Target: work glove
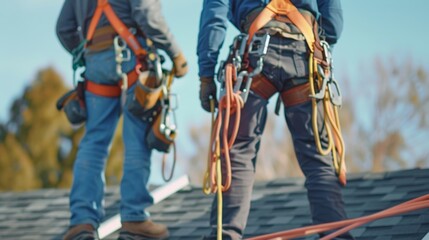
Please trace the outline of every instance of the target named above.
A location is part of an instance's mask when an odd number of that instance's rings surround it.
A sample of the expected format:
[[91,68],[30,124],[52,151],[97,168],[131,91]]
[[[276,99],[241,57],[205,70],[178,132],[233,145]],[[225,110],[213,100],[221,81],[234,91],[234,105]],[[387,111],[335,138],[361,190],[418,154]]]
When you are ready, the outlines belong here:
[[187,61],[185,57],[181,52],[179,55],[173,58],[173,64],[175,75],[175,77],[180,78],[184,76],[188,72],[188,68]]
[[217,89],[216,84],[214,81],[213,77],[200,77],[200,91],[199,95],[201,103],[202,108],[207,112],[211,112],[210,103],[210,99],[214,99],[215,103],[215,108],[217,108],[218,104],[216,97]]

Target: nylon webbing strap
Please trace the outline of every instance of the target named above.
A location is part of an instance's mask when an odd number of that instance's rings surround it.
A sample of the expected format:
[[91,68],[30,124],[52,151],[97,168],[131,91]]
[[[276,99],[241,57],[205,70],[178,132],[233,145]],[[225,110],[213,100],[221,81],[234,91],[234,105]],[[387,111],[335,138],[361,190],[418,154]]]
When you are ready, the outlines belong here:
[[136,38],[135,38],[134,34],[131,33],[126,26],[117,16],[110,5],[108,4],[103,8],[106,15],[106,16],[113,27],[117,32],[134,52],[136,56],[146,55],[147,53],[140,45]]
[[107,4],[107,0],[98,0],[97,5],[97,7],[91,20],[88,30],[86,38],[87,42],[88,42],[93,38],[95,31],[97,25],[100,19],[103,12],[103,5]]
[[252,23],[249,29],[249,33],[248,44],[249,44],[254,34],[265,25],[272,19],[277,15],[286,15],[290,20],[301,32],[304,36],[306,40],[308,46],[311,52],[314,52],[314,47],[315,37],[311,25],[305,19],[302,15],[290,0],[272,0],[261,12],[255,19]]
[[[88,79],[86,79],[85,84],[85,89],[90,92],[97,95],[105,97],[117,97],[121,96],[122,91],[121,88],[122,84],[122,80],[116,85],[110,85],[100,84],[92,81]],[[127,74],[128,80],[128,88],[129,88],[138,81],[138,74],[137,72],[133,70]]]
[[89,42],[93,37],[98,23],[101,17],[102,13],[104,13],[112,26],[115,30],[122,38],[134,52],[136,56],[146,55],[147,51],[141,47],[139,43],[135,37],[128,29],[126,25],[119,19],[114,11],[108,2],[108,0],[98,0],[97,7],[95,11],[92,19],[89,26],[87,35],[86,40]]

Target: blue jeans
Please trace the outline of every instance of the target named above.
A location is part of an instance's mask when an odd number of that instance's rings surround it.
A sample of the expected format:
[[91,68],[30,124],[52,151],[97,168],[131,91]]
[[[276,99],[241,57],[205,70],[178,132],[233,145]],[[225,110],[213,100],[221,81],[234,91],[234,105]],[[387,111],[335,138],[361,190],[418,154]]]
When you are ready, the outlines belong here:
[[[241,112],[240,126],[237,137],[230,151],[232,175],[231,188],[223,194],[223,233],[224,239],[242,239],[249,214],[254,177],[256,159],[267,118],[267,100],[251,92]],[[333,168],[331,155],[321,155],[316,148],[311,120],[312,114],[311,101],[292,106],[284,107],[285,120],[291,133],[295,151],[300,167],[306,178],[305,187],[307,188],[308,196],[313,223],[316,224],[342,220],[346,218],[340,184]],[[264,60],[263,74],[267,77],[280,92],[288,90],[298,85],[308,82],[308,60],[306,42],[284,38],[276,35],[271,37],[269,48]],[[217,215],[217,201],[216,196],[213,203],[210,221],[212,229],[211,235],[206,239],[216,239]],[[322,145],[326,150],[327,142],[327,135],[324,131],[320,133]],[[348,233],[336,239],[353,239]],[[250,58],[250,63],[254,67],[257,59]],[[323,123],[319,117],[319,127]],[[234,125],[234,117],[230,124]]]
[[[144,209],[152,204],[153,200],[147,188],[148,180],[150,173],[150,164],[151,150],[146,147],[145,137],[150,125],[128,112],[126,108],[122,109],[120,98],[112,98],[99,96],[86,91],[85,98],[87,113],[87,120],[85,124],[85,133],[79,145],[77,156],[74,164],[73,181],[70,197],[71,225],[88,223],[97,228],[104,215],[103,202],[105,183],[104,171],[110,144],[121,114],[123,115],[123,140],[125,148],[125,156],[123,166],[123,177],[121,181],[121,206],[120,213],[122,221],[142,221],[148,219],[148,214]],[[100,52],[86,55],[86,68],[85,77],[95,82],[105,84],[116,84],[119,80],[116,74],[116,67],[113,48]],[[136,64],[134,55],[130,62],[123,62],[123,71],[127,72],[132,70]],[[131,97],[134,87],[128,90],[127,95]]]

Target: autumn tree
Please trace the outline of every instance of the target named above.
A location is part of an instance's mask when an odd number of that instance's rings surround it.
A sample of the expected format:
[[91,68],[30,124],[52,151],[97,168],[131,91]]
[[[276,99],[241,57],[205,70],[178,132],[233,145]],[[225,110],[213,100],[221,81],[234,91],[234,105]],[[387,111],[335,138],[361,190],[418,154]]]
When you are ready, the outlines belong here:
[[423,166],[428,166],[429,156],[429,150],[427,146],[427,140],[429,136],[429,104],[429,81],[427,73],[423,67],[416,65],[411,59],[403,60],[393,59],[383,60],[377,57],[369,67],[365,66],[358,80],[352,84],[346,85],[344,97],[349,99],[343,107],[350,115],[342,113],[342,122],[347,124],[344,133],[347,145],[348,158],[354,166],[360,166],[360,170],[382,171]]
[[[57,111],[55,107],[57,99],[69,90],[65,83],[54,69],[48,68],[40,71],[21,96],[16,99],[10,109],[9,120],[0,126],[0,190],[25,190],[37,188],[60,187],[70,187],[72,179],[72,170],[79,142],[83,134],[84,128],[77,130],[72,129],[63,112]],[[114,139],[106,173],[108,182],[118,183],[121,176],[122,149],[121,140],[121,132],[119,128]]]

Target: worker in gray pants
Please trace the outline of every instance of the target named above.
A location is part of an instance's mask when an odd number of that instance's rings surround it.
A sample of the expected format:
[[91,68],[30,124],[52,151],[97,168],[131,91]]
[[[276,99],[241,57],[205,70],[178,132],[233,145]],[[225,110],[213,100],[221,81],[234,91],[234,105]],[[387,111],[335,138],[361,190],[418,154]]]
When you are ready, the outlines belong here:
[[[275,92],[280,93],[284,106],[284,116],[291,133],[296,154],[299,164],[306,178],[305,186],[308,191],[308,196],[312,218],[314,224],[332,222],[346,219],[346,215],[341,191],[341,187],[332,164],[332,155],[321,155],[316,147],[312,123],[312,104],[308,94],[309,57],[306,42],[299,30],[290,23],[280,23],[273,20],[260,31],[268,33],[271,37],[267,52],[264,58],[262,73],[252,81],[263,78]],[[237,137],[230,151],[232,175],[231,186],[228,191],[223,193],[223,208],[222,231],[223,239],[242,239],[245,229],[249,212],[254,178],[256,157],[260,146],[261,137],[266,123],[268,101],[274,92],[266,96],[263,91],[259,92],[253,89],[241,111],[241,118]],[[200,84],[200,98],[203,109],[210,111],[210,99],[216,96],[216,85],[214,81],[214,66],[217,62],[218,52],[225,36],[225,25],[228,18],[241,32],[246,32],[257,11],[261,10],[260,1],[220,0],[204,1],[201,17],[198,47]],[[330,13],[329,17],[332,24],[325,29],[329,43],[334,44],[338,38],[342,27],[342,21],[340,1],[317,1],[325,3],[320,13]],[[217,215],[217,199],[214,198],[210,220],[212,231],[205,239],[216,239]],[[300,1],[296,8],[307,9],[310,15],[314,15],[315,9],[311,9],[310,1]],[[321,145],[326,148],[327,144],[327,135],[323,128],[320,130]],[[258,59],[250,56],[249,60],[251,68],[255,68]],[[354,239],[350,234],[346,233],[336,239]],[[323,125],[321,117],[319,126]]]

